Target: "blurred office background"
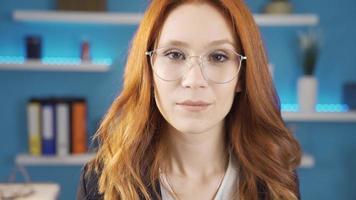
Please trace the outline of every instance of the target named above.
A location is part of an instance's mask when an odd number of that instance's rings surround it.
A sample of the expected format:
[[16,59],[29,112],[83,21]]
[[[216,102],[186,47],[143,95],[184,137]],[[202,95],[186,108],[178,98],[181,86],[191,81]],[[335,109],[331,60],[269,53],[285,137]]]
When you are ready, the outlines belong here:
[[[26,111],[27,100],[32,97],[80,96],[86,98],[88,113],[88,133],[89,137],[94,133],[100,120],[115,97],[121,91],[123,68],[131,39],[137,28],[138,24],[115,24],[55,22],[18,20],[14,19],[14,13],[19,10],[34,11],[56,11],[56,0],[14,0],[10,1],[0,0],[0,86],[0,182],[6,182],[15,165],[15,156],[28,153],[28,141]],[[312,1],[302,0],[290,0],[294,14],[312,14],[311,21],[305,25],[273,26],[261,26],[261,31],[267,50],[270,62],[273,66],[273,76],[284,111],[297,112],[297,83],[302,74],[298,40],[298,33],[305,33],[311,29],[317,30],[321,42],[321,46],[315,70],[315,76],[319,85],[317,95],[318,111],[328,114],[335,112],[342,115],[332,115],[330,119],[324,120],[317,117],[310,120],[302,117],[298,119],[291,117],[286,123],[293,130],[302,147],[305,154],[310,156],[307,165],[298,169],[302,199],[310,200],[319,199],[356,199],[356,155],[356,120],[354,115],[346,115],[353,111],[345,103],[343,86],[347,83],[356,83],[356,0],[316,0]],[[66,62],[66,58],[78,58],[81,51],[81,43],[84,39],[89,42],[91,59],[111,65],[109,71],[94,72],[80,71],[14,70],[3,67],[4,63],[15,61],[21,63],[21,59],[26,56],[24,38],[28,35],[40,35],[42,39],[42,58],[57,58],[56,62]],[[38,165],[25,166],[33,182],[54,182],[60,184],[60,199],[74,199],[80,172],[81,165]],[[148,0],[107,0],[106,6],[108,12],[142,13],[147,5]],[[270,0],[253,0],[245,1],[254,13],[260,13]],[[17,181],[23,181],[19,173]]]

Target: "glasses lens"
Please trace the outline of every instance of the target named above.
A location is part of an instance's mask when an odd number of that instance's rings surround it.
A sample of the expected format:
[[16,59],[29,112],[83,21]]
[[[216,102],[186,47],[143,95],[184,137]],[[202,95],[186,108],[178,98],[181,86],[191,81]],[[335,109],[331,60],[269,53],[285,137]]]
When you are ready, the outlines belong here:
[[212,81],[218,83],[222,83],[230,81],[234,79],[237,75],[240,67],[241,61],[241,56],[233,51],[231,50],[225,49],[221,49],[217,50],[214,50],[204,56],[203,63],[203,73],[204,71],[206,77],[210,79]]
[[158,76],[162,79],[170,81],[179,79],[183,74],[185,70],[187,63],[186,64],[187,60],[186,54],[181,50],[172,48],[162,48],[155,50],[151,57],[151,64],[153,67],[153,69],[157,76]]

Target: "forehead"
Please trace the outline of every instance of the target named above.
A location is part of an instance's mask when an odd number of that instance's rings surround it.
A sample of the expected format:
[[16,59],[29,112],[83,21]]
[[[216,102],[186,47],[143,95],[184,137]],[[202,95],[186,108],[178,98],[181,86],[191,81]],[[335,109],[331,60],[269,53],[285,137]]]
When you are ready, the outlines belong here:
[[179,6],[172,11],[167,17],[163,25],[160,35],[158,39],[158,46],[164,45],[172,41],[181,41],[187,44],[192,48],[204,48],[208,46],[213,41],[222,40],[226,41],[227,44],[234,45],[236,44],[230,23],[226,20],[222,13],[218,11],[215,7],[207,3],[188,3]]

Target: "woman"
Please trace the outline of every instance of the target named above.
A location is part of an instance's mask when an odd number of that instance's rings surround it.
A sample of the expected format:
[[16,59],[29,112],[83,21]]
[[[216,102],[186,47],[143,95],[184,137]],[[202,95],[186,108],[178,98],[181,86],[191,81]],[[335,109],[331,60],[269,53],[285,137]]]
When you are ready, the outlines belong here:
[[134,38],[126,67],[124,84],[122,92],[114,102],[102,122],[96,136],[101,143],[95,159],[83,168],[77,199],[210,199],[242,199],[246,200],[269,199],[299,199],[298,179],[295,171],[300,162],[301,152],[298,143],[286,127],[281,117],[280,106],[267,66],[267,59],[258,29],[250,12],[241,0],[201,1],[190,1],[154,0],[149,6]]

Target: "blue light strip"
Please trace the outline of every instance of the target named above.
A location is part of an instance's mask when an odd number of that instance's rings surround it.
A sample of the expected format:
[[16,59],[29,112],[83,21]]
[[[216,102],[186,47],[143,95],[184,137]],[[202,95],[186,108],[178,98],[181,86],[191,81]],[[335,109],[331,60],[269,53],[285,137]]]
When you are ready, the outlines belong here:
[[317,112],[347,112],[349,109],[347,105],[345,104],[317,104],[316,109]]
[[[45,64],[54,65],[78,65],[82,63],[80,58],[60,57],[46,57],[42,59],[41,58],[41,62]],[[24,64],[26,61],[27,60],[23,57],[11,56],[0,56],[0,64]],[[89,62],[89,63],[101,65],[111,65],[112,63],[112,59],[108,58],[96,58]]]
[[298,112],[298,105],[296,104],[282,104],[281,106],[281,110],[285,112]]
[[[348,106],[345,104],[317,104],[315,110],[316,108],[316,112],[348,112],[349,110]],[[282,111],[285,112],[298,112],[299,110],[299,106],[296,104],[282,104],[281,107]]]
[[13,56],[0,56],[0,63],[9,64],[22,64],[24,63],[24,59],[23,57]]
[[95,64],[106,65],[111,65],[112,63],[112,59],[93,59],[93,61],[91,61]]
[[81,60],[78,58],[69,58],[53,57],[46,57],[42,59],[42,61],[44,64],[57,65],[67,65],[65,64],[72,65],[77,65],[81,64]]

